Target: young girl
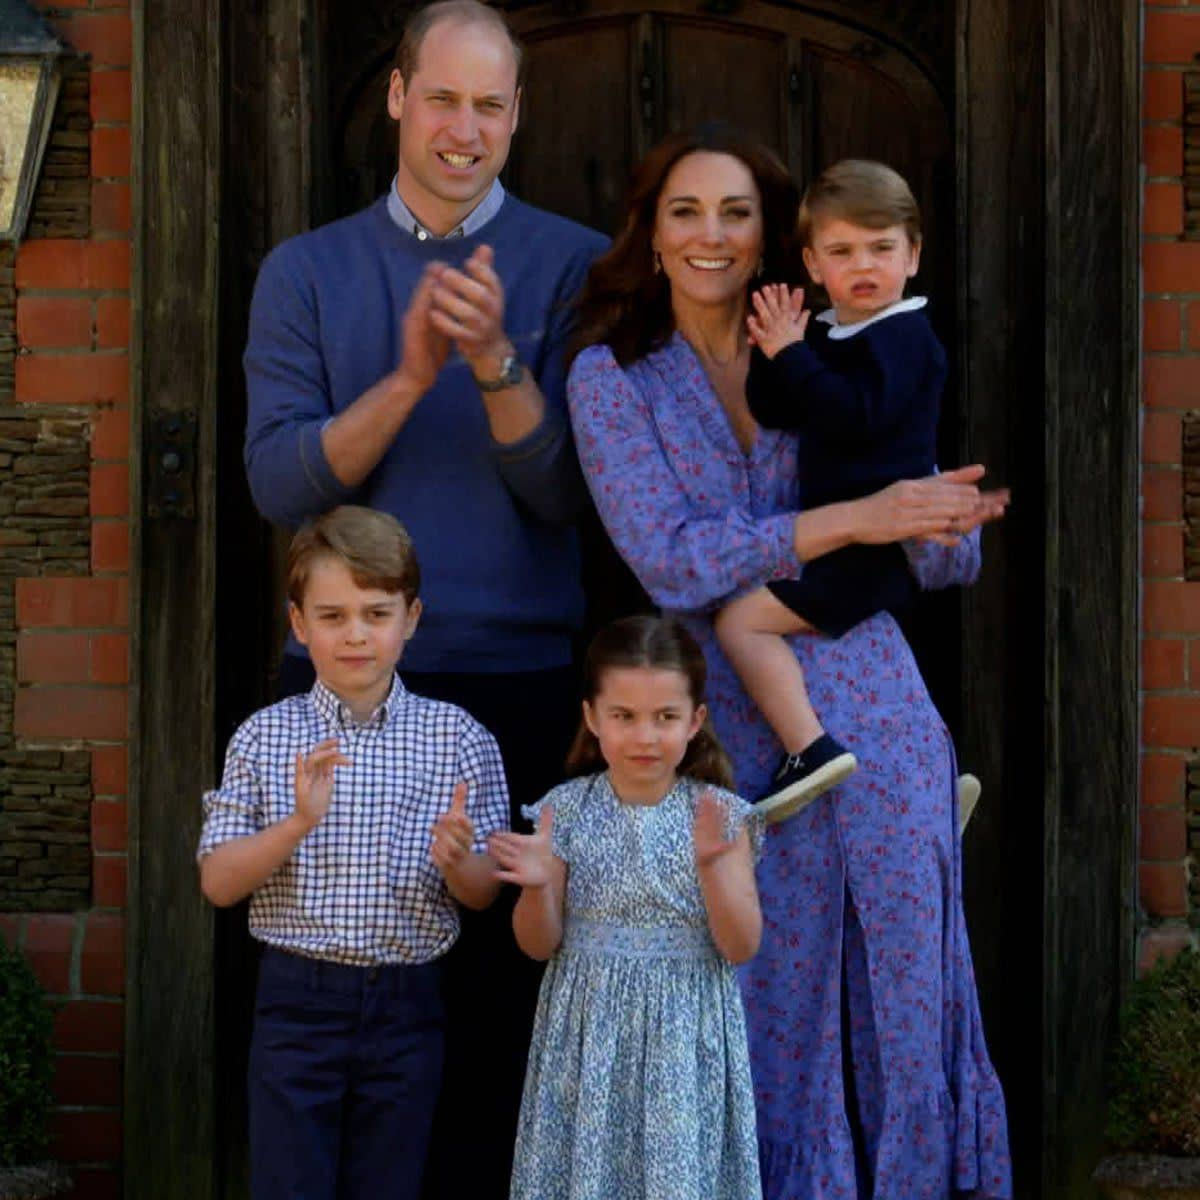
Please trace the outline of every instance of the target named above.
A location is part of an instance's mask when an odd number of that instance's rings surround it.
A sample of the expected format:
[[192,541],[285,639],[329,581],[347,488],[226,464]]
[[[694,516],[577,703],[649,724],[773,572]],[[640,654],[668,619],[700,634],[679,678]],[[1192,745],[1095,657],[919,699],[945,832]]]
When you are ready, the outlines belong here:
[[751,807],[729,791],[730,765],[706,723],[704,658],[693,638],[676,621],[643,616],[618,621],[598,633],[585,658],[583,720],[567,765],[582,775],[557,788],[526,812],[538,825],[536,835],[497,834],[489,846],[504,879],[523,888],[514,915],[515,938],[529,956],[551,960],[542,982],[519,1121],[511,1195],[514,1200],[753,1200],[760,1196],[754,1108],[743,1013],[733,965],[750,959],[758,948],[762,924],[752,865],[762,829]]
[[[807,274],[828,293],[831,304],[810,326],[803,291],[771,284],[755,292],[747,322],[753,346],[746,394],[751,413],[764,428],[800,430],[802,507],[811,508],[863,497],[899,480],[918,479],[935,473],[938,406],[946,375],[946,356],[923,311],[925,298],[904,299],[905,287],[919,265],[921,242],[918,206],[904,178],[877,161],[845,160],[825,170],[806,191],[799,217]],[[785,637],[813,630],[837,639],[876,612],[905,609],[918,590],[901,544],[850,545],[807,563],[799,578],[774,580],[728,604],[715,620],[723,650],[784,747],[773,783],[758,805],[769,823],[781,820],[855,770],[856,758],[825,730],[808,697],[802,670]]]

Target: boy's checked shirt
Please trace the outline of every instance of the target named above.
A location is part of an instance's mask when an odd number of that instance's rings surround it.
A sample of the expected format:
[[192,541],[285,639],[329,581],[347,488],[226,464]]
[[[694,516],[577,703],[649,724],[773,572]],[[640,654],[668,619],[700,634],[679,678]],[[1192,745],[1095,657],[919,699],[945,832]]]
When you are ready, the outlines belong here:
[[356,723],[340,700],[318,680],[311,691],[260,710],[245,721],[229,742],[221,786],[204,795],[204,823],[196,858],[200,859],[225,842],[257,832],[294,812],[294,771],[297,752],[308,754],[320,741],[335,737],[351,765],[336,767],[333,800],[327,813],[282,865],[250,897],[249,932],[265,944],[308,957],[360,965],[428,962],[444,954],[459,936],[459,911],[430,855],[431,827],[448,808],[458,781],[468,782],[468,813],[475,827],[474,851],[484,851],[489,834],[509,826],[507,786],[497,745],[488,731],[459,707],[414,695],[395,677],[388,697],[366,722]]

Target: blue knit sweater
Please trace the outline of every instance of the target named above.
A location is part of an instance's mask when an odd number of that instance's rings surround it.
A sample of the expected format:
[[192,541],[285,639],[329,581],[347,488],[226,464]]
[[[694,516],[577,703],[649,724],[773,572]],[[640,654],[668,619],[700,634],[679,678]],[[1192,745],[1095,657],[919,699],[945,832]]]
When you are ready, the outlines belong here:
[[[570,305],[604,239],[597,233],[508,197],[497,215],[472,237],[421,241],[389,219],[385,197],[359,213],[282,243],[265,259],[255,288],[245,366],[250,399],[244,459],[255,504],[267,519],[290,528],[343,502],[367,505],[397,515],[414,539],[421,566],[425,615],[403,661],[408,670],[483,672],[527,670],[566,664],[583,609],[573,523],[584,495],[566,413],[564,353],[571,321]],[[482,241],[492,246],[506,301],[505,329],[547,400],[543,423],[518,443],[502,446],[492,439],[483,405],[465,362],[454,352],[432,389],[422,398],[376,469],[355,489],[338,482],[321,448],[321,428],[400,363],[402,317],[423,268],[434,258],[460,266]]]

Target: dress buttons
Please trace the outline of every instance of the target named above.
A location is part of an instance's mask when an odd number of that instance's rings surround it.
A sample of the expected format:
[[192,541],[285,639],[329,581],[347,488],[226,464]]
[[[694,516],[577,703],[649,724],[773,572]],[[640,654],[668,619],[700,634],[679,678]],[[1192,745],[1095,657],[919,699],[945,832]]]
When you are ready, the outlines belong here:
[[417,236],[418,240],[424,241],[428,239],[429,235],[427,231],[422,229],[417,232]]

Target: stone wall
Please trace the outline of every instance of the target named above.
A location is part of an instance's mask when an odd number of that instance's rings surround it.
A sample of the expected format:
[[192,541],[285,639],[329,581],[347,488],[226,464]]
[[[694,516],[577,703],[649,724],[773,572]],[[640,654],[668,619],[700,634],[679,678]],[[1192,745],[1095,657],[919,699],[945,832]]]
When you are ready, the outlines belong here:
[[86,575],[89,569],[91,531],[89,517],[90,423],[79,415],[43,416],[18,407],[0,408],[0,746],[0,911],[57,911],[87,908],[91,900],[90,803],[92,796],[88,753],[17,748],[14,733],[15,693],[32,649],[28,641],[18,648],[15,607],[15,579],[62,574]]

